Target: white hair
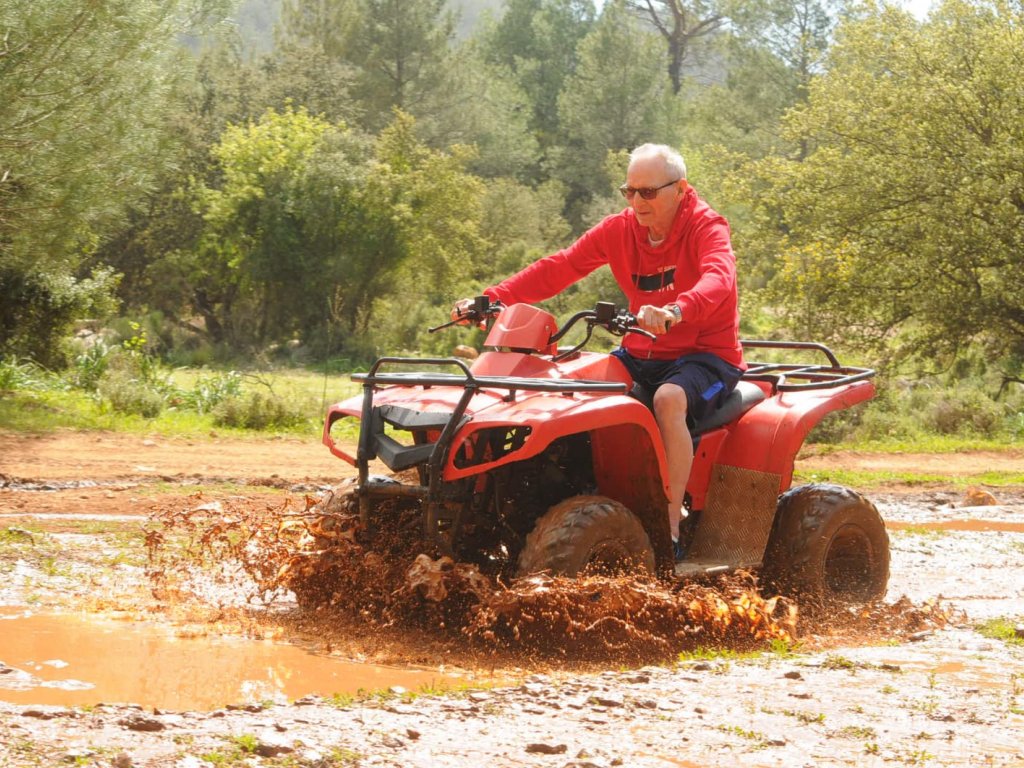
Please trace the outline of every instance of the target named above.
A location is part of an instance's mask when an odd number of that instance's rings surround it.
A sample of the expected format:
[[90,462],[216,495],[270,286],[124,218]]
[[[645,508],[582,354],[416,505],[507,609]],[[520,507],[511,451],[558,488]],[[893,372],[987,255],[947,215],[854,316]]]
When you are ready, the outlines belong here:
[[630,165],[637,161],[650,158],[658,158],[662,160],[669,171],[680,179],[686,179],[686,167],[685,162],[681,154],[669,146],[662,144],[646,143],[637,147],[630,153],[629,160]]

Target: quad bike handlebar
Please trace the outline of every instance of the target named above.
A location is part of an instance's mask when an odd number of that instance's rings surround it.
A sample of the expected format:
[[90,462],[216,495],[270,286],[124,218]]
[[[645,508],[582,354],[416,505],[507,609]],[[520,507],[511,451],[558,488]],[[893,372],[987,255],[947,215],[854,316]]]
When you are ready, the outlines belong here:
[[598,301],[593,310],[586,310],[576,313],[565,322],[560,329],[551,336],[550,343],[555,343],[565,336],[580,320],[586,323],[587,328],[585,336],[578,344],[553,356],[552,361],[557,362],[573,355],[589,342],[595,327],[602,327],[614,336],[623,336],[628,333],[635,333],[655,339],[655,335],[638,327],[638,321],[635,315],[622,308],[617,308],[613,303]]
[[[578,312],[569,318],[548,340],[548,344],[553,344],[560,340],[578,323],[582,321],[587,324],[587,332],[584,340],[567,352],[559,354],[556,360],[568,356],[577,351],[589,341],[594,327],[600,326],[615,336],[623,336],[627,333],[637,333],[655,339],[654,335],[638,327],[637,317],[625,309],[617,307],[612,303],[598,301],[593,310],[586,310]],[[487,295],[474,297],[473,303],[464,309],[460,309],[456,318],[440,325],[428,328],[431,333],[459,324],[480,324],[497,317],[506,307],[502,302],[492,301]]]
[[432,333],[459,324],[479,324],[484,323],[488,320],[496,317],[506,306],[500,302],[492,302],[488,296],[482,295],[474,298],[473,303],[464,311],[460,310],[456,318],[440,325],[428,328],[428,332]]

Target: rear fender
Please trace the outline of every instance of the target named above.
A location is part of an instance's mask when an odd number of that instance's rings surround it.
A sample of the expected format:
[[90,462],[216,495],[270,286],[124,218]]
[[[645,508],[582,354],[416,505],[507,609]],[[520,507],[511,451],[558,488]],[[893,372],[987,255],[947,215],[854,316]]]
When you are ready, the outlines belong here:
[[716,463],[779,475],[780,480],[779,493],[791,486],[795,458],[810,430],[828,414],[871,399],[875,393],[874,383],[865,380],[835,388],[780,392],[754,407],[729,428],[729,434],[719,451]]

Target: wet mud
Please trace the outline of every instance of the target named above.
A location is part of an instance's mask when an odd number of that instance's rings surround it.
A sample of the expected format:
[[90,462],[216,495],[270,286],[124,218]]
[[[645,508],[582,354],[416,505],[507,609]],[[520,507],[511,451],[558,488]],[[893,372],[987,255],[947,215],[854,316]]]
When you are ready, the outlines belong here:
[[[955,490],[873,494],[891,533],[892,571],[889,594],[877,605],[824,609],[761,593],[753,575],[687,586],[597,575],[574,581],[541,577],[515,581],[423,551],[401,527],[384,547],[367,548],[344,517],[326,521],[316,490],[287,491],[306,479],[283,476],[276,485],[203,486],[199,496],[185,483],[107,478],[102,485],[0,488],[0,607],[0,667],[0,766],[79,765],[196,768],[212,765],[324,766],[627,765],[1024,765],[1024,647],[980,634],[981,622],[998,617],[1024,623],[1024,493],[998,490],[995,504],[970,507]],[[117,664],[142,690],[101,688],[102,663],[95,673],[83,667],[85,658]],[[195,699],[159,699],[151,693],[164,686],[175,695],[198,688]],[[27,640],[32,633],[51,634],[56,646]],[[59,646],[57,636],[81,639],[77,646]]]
[[[462,648],[507,664],[526,656],[532,663],[597,662],[659,663],[703,647],[743,651],[843,635],[895,637],[948,625],[955,611],[935,600],[917,605],[906,599],[855,609],[807,604],[802,609],[795,600],[762,591],[753,574],[739,573],[699,583],[661,581],[651,577],[590,575],[574,579],[540,575],[512,580],[425,550],[417,536],[418,516],[395,514],[390,530],[378,531],[372,546],[361,541],[358,521],[341,489],[320,499],[308,496],[299,510],[286,503],[255,508],[235,501],[203,503],[198,495],[190,509],[169,509],[155,513],[146,537],[150,575],[159,596],[180,598],[198,589],[195,568],[237,562],[249,580],[248,598],[269,604],[294,593],[301,607],[328,620],[363,625],[396,639],[412,635],[456,651]],[[227,588],[238,590],[237,572],[231,572]],[[207,568],[204,579],[216,578]]]

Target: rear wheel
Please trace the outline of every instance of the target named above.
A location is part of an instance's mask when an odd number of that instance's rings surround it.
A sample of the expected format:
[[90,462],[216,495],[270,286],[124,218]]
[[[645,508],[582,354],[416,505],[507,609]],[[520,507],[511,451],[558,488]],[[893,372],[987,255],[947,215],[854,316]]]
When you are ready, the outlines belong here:
[[775,525],[765,554],[764,577],[768,583],[795,597],[829,602],[858,603],[879,599],[885,594],[889,573],[889,540],[883,522],[875,506],[859,494],[847,488],[831,485],[810,485],[791,489],[780,498]]
[[655,572],[654,554],[647,534],[639,520],[629,509],[614,500],[597,496],[574,496],[552,507],[538,519],[533,531],[527,536],[519,557],[517,572],[521,575],[544,571],[559,575],[574,576],[584,572],[614,573],[645,567],[650,574]]

